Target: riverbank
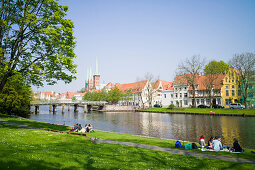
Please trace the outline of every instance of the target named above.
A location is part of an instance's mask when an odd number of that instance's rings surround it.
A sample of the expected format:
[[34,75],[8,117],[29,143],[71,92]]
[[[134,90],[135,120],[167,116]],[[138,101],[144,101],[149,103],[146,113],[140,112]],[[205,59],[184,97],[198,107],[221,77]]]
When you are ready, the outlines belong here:
[[224,109],[198,108],[181,108],[170,110],[172,109],[162,108],[151,108],[147,109],[141,109],[136,111],[143,112],[151,112],[164,113],[183,114],[203,115],[222,116],[232,116],[255,117],[255,110],[253,109]]
[[[103,140],[108,140],[122,142],[130,142],[140,144],[144,144],[153,146],[157,146],[161,147],[174,149],[175,144],[176,140],[171,140],[155,138],[138,136],[134,135],[117,133],[101,131],[96,130],[96,133],[87,133],[87,136],[91,138],[97,137]],[[35,127],[40,128],[57,130],[62,132],[66,132],[70,131],[71,127],[67,126],[60,125],[56,125],[42,122],[34,121],[22,118],[17,118],[4,115],[0,115],[1,118],[8,122],[27,125],[31,127]],[[255,154],[251,153],[251,151],[255,151],[254,149],[245,149],[245,153],[236,154],[227,152],[202,152],[198,150],[191,150],[191,152],[194,152],[204,154],[208,154],[218,156],[227,156],[239,158],[250,159],[255,160]],[[189,143],[191,142],[185,142],[185,144]]]

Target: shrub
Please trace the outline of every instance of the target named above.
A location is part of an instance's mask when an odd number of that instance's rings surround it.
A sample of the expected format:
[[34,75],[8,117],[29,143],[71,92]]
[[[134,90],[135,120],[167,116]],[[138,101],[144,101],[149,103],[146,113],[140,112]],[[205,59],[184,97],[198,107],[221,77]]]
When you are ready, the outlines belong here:
[[171,104],[168,106],[168,110],[169,109],[173,110],[175,106],[173,105],[175,104]]

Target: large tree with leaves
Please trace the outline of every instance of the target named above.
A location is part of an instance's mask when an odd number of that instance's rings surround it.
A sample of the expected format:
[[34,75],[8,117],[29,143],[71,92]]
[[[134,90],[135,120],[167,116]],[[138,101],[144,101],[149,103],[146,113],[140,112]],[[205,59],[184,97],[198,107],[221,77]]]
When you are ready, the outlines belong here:
[[68,7],[62,6],[55,0],[1,0],[0,5],[0,84],[0,92],[1,94],[8,79],[18,73],[21,74],[27,83],[39,86],[43,85],[44,80],[49,84],[55,84],[58,80],[62,80],[67,83],[71,82],[76,77],[72,74],[76,73],[76,66],[73,61],[75,56],[74,51],[75,43],[73,33],[74,23],[70,20],[65,18]]
[[206,65],[204,69],[204,73],[206,76],[206,78],[202,82],[206,89],[208,96],[208,97],[210,101],[210,107],[212,107],[212,102],[211,102],[214,94],[213,93],[213,89],[214,91],[216,81],[222,74],[226,74],[229,69],[228,63],[227,65],[224,61],[219,61],[212,60],[214,61],[211,61]]
[[229,61],[229,65],[233,67],[238,70],[240,77],[240,78],[238,81],[239,85],[241,85],[241,91],[243,102],[245,106],[246,109],[247,107],[246,100],[248,96],[248,87],[255,70],[255,55],[254,53],[250,53],[246,52],[248,53],[236,54],[235,54],[233,58]]

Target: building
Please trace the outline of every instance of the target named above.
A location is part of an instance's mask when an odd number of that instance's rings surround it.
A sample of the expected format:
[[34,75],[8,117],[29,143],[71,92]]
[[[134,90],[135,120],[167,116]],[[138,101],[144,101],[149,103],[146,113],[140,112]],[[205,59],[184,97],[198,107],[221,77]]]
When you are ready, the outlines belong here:
[[173,83],[169,82],[163,85],[162,96],[162,107],[167,107],[172,104],[174,104],[174,94]]
[[239,73],[237,70],[232,67],[230,67],[228,72],[226,73],[224,79],[223,77],[223,82],[221,90],[222,94],[222,106],[226,107],[224,108],[229,108],[229,104],[232,103],[240,103],[241,95],[241,91],[239,81],[240,83],[240,78]]
[[101,79],[100,75],[98,71],[98,61],[96,60],[95,72],[96,73],[92,74],[92,70],[90,66],[90,69],[87,69],[87,77],[85,83],[85,90],[88,91],[95,90],[99,90],[103,89],[106,85],[106,84],[101,83]]
[[248,108],[255,108],[255,71],[252,71],[251,74],[249,81],[248,87],[247,90],[247,94],[246,103]]
[[176,107],[190,107],[192,103],[192,99],[189,98],[189,85],[184,77],[184,75],[177,75],[175,78],[173,85],[173,93],[174,100],[173,98],[173,103],[175,106]]
[[[201,105],[206,105],[208,106],[217,104],[218,105],[222,105],[221,89],[222,87],[223,80],[225,76],[224,74],[219,74],[215,76],[212,79],[210,76],[201,74],[196,77],[195,94],[195,101],[197,106],[203,104]],[[193,98],[193,91],[192,87],[189,87],[189,97],[192,98]]]

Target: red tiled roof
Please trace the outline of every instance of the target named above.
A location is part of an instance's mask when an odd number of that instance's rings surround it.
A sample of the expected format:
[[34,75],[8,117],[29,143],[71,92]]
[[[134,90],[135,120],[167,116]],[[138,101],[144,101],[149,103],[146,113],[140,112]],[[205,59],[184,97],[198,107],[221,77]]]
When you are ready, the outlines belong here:
[[171,82],[161,80],[157,80],[156,82],[151,83],[151,84],[154,89],[158,89],[160,84],[161,83],[163,90],[172,90],[173,88],[173,83]]
[[142,91],[142,90],[145,86],[147,82],[147,80],[143,81],[141,81],[133,83],[125,84],[120,84],[115,87],[119,88],[120,91],[125,92],[129,90],[131,90],[132,93],[138,93]]

